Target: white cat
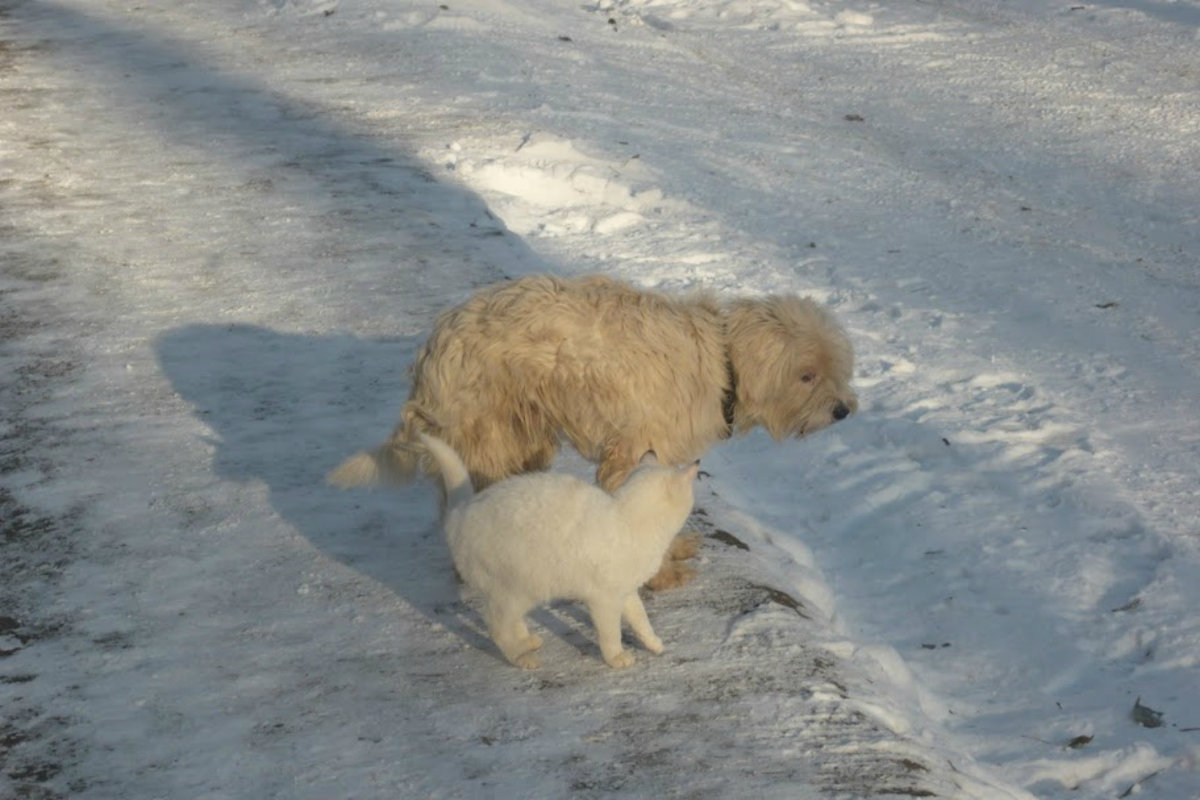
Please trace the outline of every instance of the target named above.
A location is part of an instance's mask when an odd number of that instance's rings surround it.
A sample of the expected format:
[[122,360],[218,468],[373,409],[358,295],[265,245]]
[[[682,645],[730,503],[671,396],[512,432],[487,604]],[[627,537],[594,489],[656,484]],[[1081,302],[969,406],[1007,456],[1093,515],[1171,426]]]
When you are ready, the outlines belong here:
[[628,667],[634,659],[621,645],[621,619],[627,620],[640,642],[654,654],[662,653],[663,645],[652,629],[637,591],[658,569],[667,548],[688,517],[694,501],[693,486],[700,462],[681,468],[659,466],[652,453],[647,453],[638,469],[612,495],[569,474],[543,472],[514,476],[475,493],[461,458],[445,442],[422,433],[421,441],[439,468],[446,488],[446,507],[443,524],[455,566],[464,582],[484,597],[484,618],[492,639],[510,662],[525,669],[537,668],[541,639],[526,628],[525,615],[532,609],[557,598],[581,601],[589,608],[604,661],[612,667]]

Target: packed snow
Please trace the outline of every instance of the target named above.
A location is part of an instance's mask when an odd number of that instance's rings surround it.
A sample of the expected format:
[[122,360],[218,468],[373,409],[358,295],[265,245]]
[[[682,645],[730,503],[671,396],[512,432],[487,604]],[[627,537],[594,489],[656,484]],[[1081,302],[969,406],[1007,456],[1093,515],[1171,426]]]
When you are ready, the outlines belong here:
[[[586,0],[569,4],[519,0],[0,0],[0,798],[414,798],[693,797],[1200,798],[1200,0]],[[666,652],[615,671],[601,663],[585,611],[565,602],[532,615],[546,643],[540,671],[505,664],[455,583],[431,485],[343,492],[322,484],[327,470],[388,431],[408,390],[407,366],[438,313],[486,284],[533,272],[610,274],[656,290],[808,294],[833,309],[856,345],[860,413],[804,439],[776,443],[761,431],[717,445],[706,456],[690,528],[705,538],[692,584],[645,599]],[[567,453],[555,467],[588,475],[589,466]]]

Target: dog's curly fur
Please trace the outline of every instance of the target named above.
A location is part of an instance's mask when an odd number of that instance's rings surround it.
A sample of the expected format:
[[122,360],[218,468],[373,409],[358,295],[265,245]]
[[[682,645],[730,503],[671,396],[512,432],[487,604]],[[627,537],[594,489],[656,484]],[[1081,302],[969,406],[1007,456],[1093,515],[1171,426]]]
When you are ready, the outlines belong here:
[[[828,311],[810,299],[784,295],[719,302],[708,293],[672,298],[597,275],[572,279],[544,275],[527,277],[483,289],[461,305],[442,313],[412,368],[412,393],[388,442],[350,458],[329,476],[340,487],[411,478],[422,465],[416,433],[423,431],[446,441],[462,456],[477,490],[512,474],[547,468],[563,437],[597,466],[597,482],[609,491],[622,483],[646,451],[653,450],[664,464],[682,464],[698,459],[713,442],[762,424],[775,439],[811,433],[857,410],[857,398],[850,386],[854,356],[847,336]],[[660,572],[660,585],[679,582]]]

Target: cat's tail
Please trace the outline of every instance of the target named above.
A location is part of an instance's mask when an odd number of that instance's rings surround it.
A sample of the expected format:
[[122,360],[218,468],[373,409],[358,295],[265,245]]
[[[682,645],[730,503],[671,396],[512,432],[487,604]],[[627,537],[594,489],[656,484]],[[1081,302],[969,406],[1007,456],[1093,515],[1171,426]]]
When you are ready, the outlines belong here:
[[467,469],[461,458],[447,443],[429,434],[417,433],[420,441],[437,466],[444,482],[446,497],[446,510],[452,509],[464,503],[474,495],[474,489]]

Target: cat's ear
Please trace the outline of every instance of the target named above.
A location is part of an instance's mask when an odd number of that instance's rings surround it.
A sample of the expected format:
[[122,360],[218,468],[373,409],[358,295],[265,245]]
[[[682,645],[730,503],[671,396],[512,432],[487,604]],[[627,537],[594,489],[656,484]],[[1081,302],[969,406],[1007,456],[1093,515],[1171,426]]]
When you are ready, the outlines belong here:
[[657,466],[659,463],[656,454],[653,450],[648,450],[641,458],[639,461],[639,466]]

